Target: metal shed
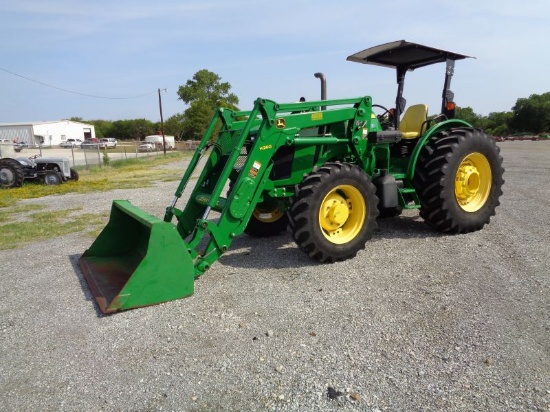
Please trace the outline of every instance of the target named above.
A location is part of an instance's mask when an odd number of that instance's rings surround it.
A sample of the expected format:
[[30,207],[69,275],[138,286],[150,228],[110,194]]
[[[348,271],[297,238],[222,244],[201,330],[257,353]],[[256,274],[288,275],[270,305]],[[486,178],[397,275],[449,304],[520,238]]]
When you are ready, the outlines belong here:
[[70,138],[84,140],[88,138],[95,138],[95,129],[93,125],[84,123],[67,120],[60,120],[58,121],[32,122],[26,123],[6,123],[0,124],[0,142],[25,143],[30,146],[44,145],[45,146],[56,146]]

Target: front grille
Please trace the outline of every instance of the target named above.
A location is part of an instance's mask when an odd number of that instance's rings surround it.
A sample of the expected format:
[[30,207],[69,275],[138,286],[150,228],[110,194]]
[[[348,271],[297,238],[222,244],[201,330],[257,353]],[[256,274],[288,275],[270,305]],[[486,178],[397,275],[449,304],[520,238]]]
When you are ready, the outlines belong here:
[[70,164],[68,160],[64,161],[63,161],[62,165],[63,169],[63,171],[62,171],[65,176],[69,176],[70,174]]

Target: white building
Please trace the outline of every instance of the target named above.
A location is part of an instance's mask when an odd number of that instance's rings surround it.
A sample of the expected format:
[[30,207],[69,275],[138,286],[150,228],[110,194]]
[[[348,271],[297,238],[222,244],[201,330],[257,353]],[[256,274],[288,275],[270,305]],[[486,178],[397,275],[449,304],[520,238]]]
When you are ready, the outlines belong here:
[[95,138],[95,129],[93,125],[67,120],[62,120],[58,121],[21,123],[0,123],[0,142],[26,143],[30,146],[42,145],[47,146],[58,146],[61,142],[65,141],[69,138],[84,140],[88,138]]

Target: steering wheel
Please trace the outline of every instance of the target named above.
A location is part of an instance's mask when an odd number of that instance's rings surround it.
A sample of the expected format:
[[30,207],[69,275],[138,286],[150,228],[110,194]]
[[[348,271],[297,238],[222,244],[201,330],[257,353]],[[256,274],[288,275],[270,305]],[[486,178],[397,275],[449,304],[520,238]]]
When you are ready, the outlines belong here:
[[386,117],[385,116],[390,114],[390,109],[389,109],[384,106],[377,104],[373,104],[372,106],[373,108],[376,107],[383,109],[385,111],[382,114],[378,115],[376,116],[380,118]]
[[394,109],[389,109],[384,106],[378,104],[374,104],[372,105],[373,109],[375,107],[380,108],[385,111],[381,114],[377,116],[379,122],[383,129],[384,130],[386,130],[394,126]]

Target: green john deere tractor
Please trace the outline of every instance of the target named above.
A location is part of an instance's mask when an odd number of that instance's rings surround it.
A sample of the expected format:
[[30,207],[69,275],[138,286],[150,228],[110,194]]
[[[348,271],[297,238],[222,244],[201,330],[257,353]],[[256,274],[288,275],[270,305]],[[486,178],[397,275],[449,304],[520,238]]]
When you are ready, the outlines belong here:
[[[419,209],[420,216],[433,228],[447,233],[466,233],[482,229],[494,214],[502,193],[503,169],[499,150],[489,135],[454,116],[454,104],[450,84],[455,62],[468,56],[398,40],[368,49],[347,57],[351,61],[394,68],[397,73],[397,95],[394,109],[374,104],[371,96],[327,101],[325,77],[320,73],[322,97],[319,101],[284,103],[258,98],[251,111],[234,111],[218,108],[176,191],[162,221],[123,200],[114,200],[109,224],[79,260],[84,276],[104,313],[154,304],[191,295],[194,289],[194,279],[204,273],[231,245],[234,238],[245,232],[253,236],[271,236],[289,229],[298,247],[313,259],[328,263],[353,258],[372,236],[378,215],[396,216],[404,209]],[[446,63],[441,113],[428,117],[426,104],[406,105],[403,93],[405,72],[436,63]],[[190,182],[194,183],[184,208],[176,208],[177,202]],[[221,129],[215,137],[213,132],[220,121]],[[200,177],[190,179],[195,170]]]

